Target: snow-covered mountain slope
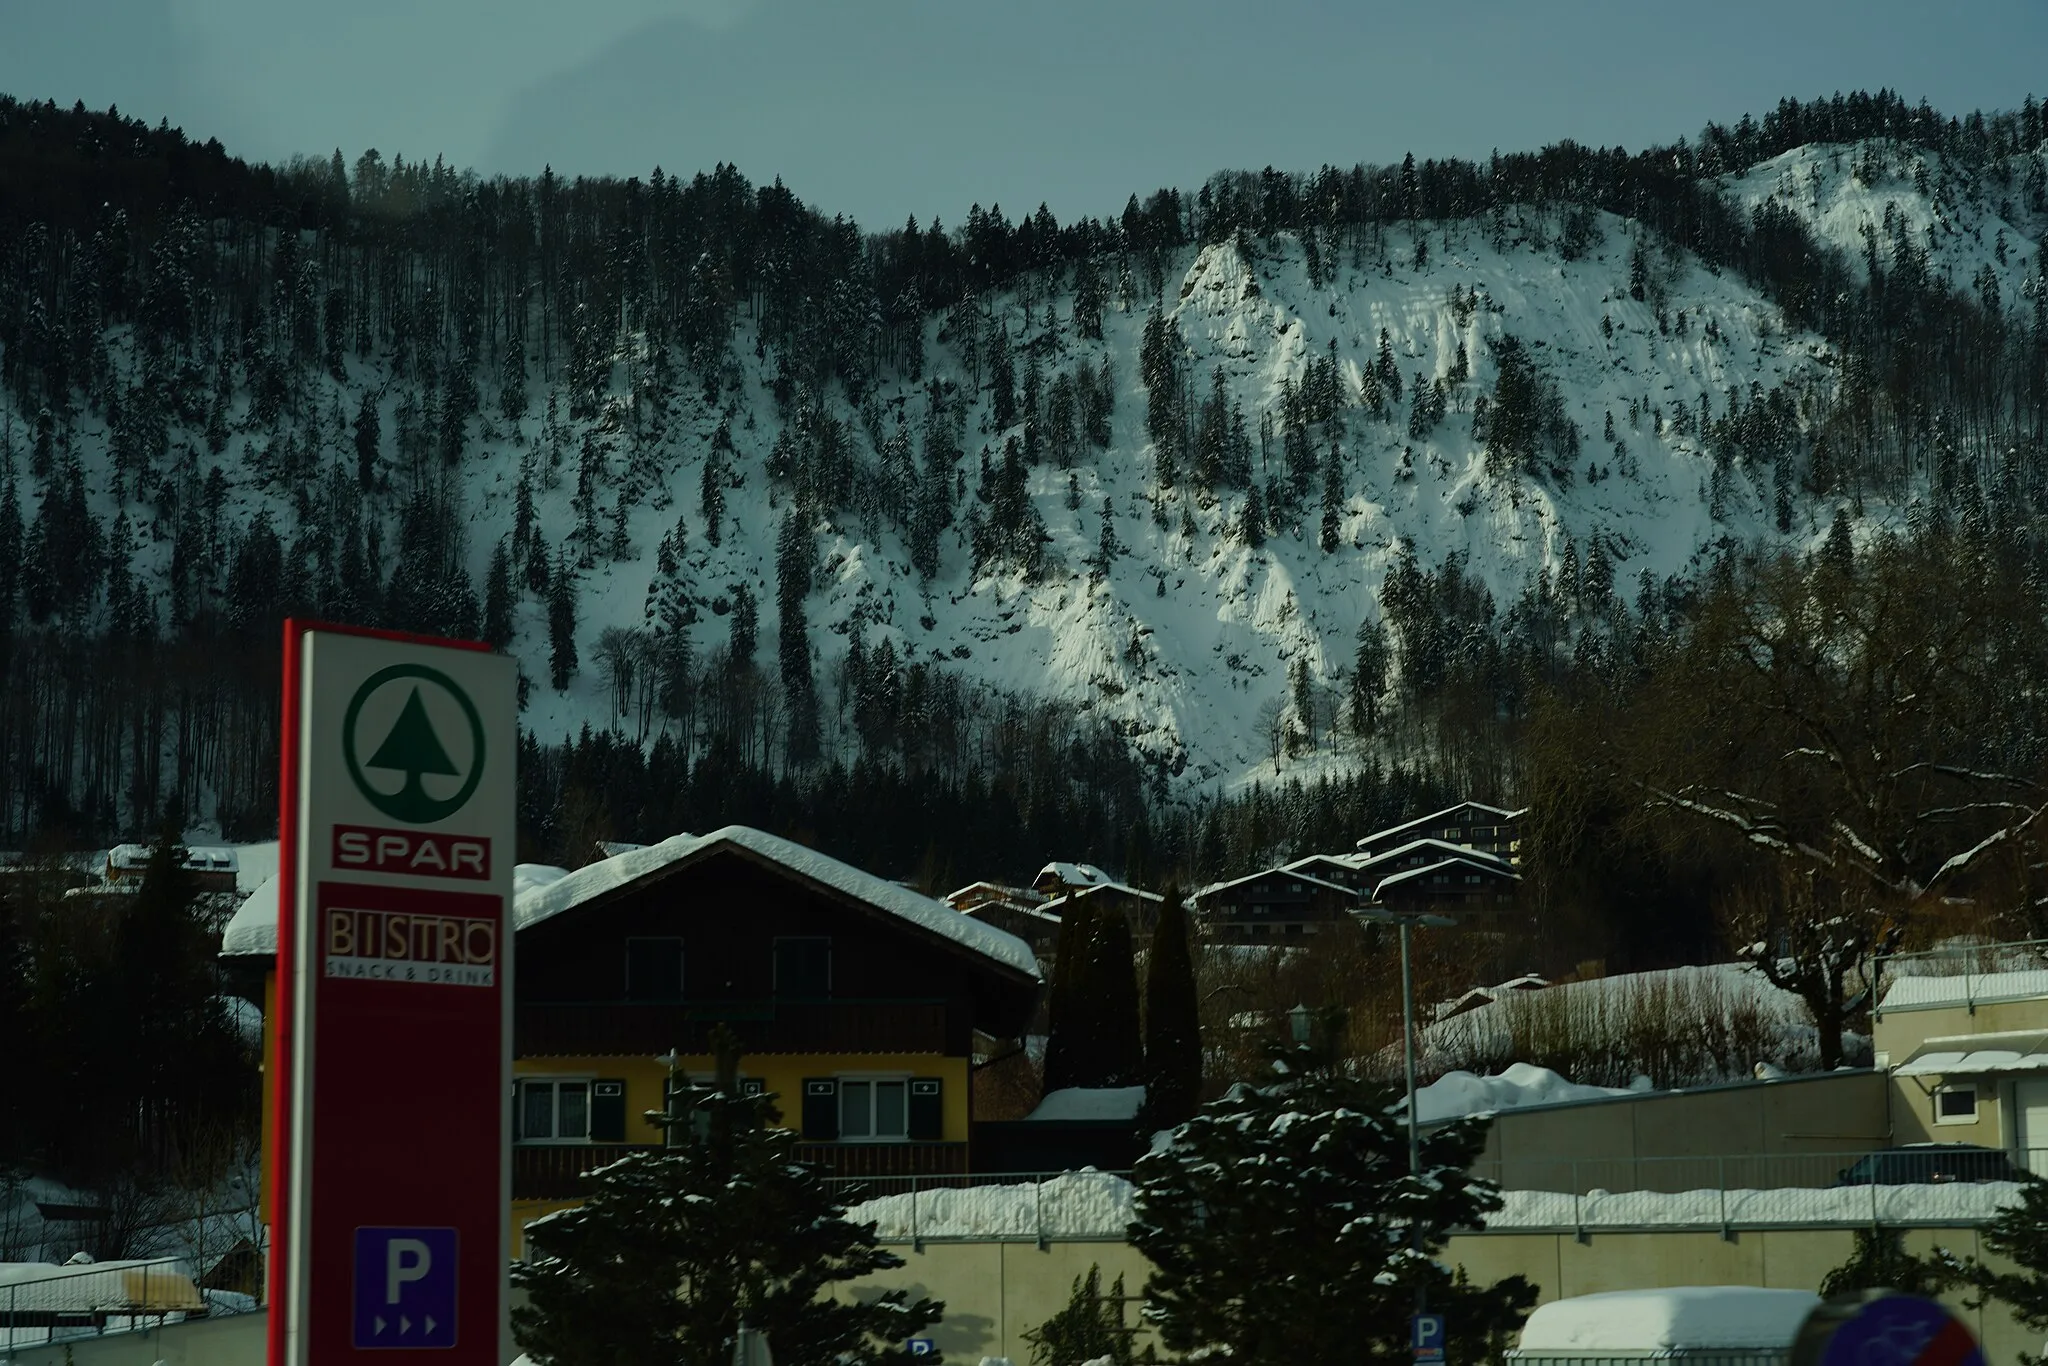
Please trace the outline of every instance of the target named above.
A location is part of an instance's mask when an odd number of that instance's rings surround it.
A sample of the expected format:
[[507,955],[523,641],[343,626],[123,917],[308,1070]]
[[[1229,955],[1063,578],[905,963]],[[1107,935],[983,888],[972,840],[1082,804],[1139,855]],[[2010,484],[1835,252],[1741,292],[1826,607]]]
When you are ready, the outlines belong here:
[[2040,203],[2047,152],[2013,158],[1982,175],[1952,167],[1939,153],[1879,139],[1854,144],[1809,145],[1791,150],[1724,181],[1722,191],[1747,210],[1771,200],[1795,212],[1822,240],[1842,249],[1861,279],[1867,280],[1872,249],[1882,270],[1897,269],[1895,247],[1901,239],[1925,256],[1930,273],[1955,289],[1969,290],[1985,269],[1998,284],[2002,307],[2011,308],[2023,298],[2029,276],[2038,269],[2040,240],[2048,225],[2048,206]]
[[[964,503],[941,541],[938,573],[925,582],[895,517],[841,510],[813,527],[818,569],[806,608],[829,745],[851,743],[837,716],[835,680],[857,615],[868,642],[1008,690],[1061,698],[1104,718],[1191,780],[1219,786],[1274,772],[1270,722],[1291,705],[1290,669],[1299,658],[1319,689],[1341,689],[1360,621],[1377,616],[1382,577],[1404,550],[1429,567],[1454,554],[1505,605],[1537,574],[1599,542],[1619,587],[1691,569],[1717,543],[1778,535],[1768,472],[1736,462],[1716,488],[1698,422],[1782,385],[1793,397],[1831,393],[1836,356],[1734,273],[1710,269],[1625,219],[1562,207],[1509,207],[1496,216],[1386,227],[1374,249],[1317,262],[1295,236],[1186,249],[1165,260],[1158,303],[1186,344],[1181,361],[1197,406],[1218,374],[1254,432],[1311,363],[1334,355],[1347,406],[1331,434],[1342,453],[1343,501],[1335,551],[1320,548],[1320,488],[1310,489],[1298,518],[1253,547],[1242,534],[1244,491],[1197,494],[1186,477],[1164,493],[1149,440],[1139,354],[1151,292],[1110,289],[1099,342],[1076,335],[1072,281],[981,298],[979,310],[1005,327],[1013,356],[1037,355],[1047,379],[1110,362],[1116,397],[1107,449],[1083,448],[1071,471],[1048,461],[1028,470],[1028,492],[1046,527],[1046,568],[1035,580],[1010,570],[971,574]],[[552,546],[576,528],[577,456],[589,428],[605,452],[599,520],[626,502],[624,556],[596,555],[579,582],[581,670],[562,693],[548,687],[546,605],[525,595],[514,644],[533,683],[524,722],[545,741],[616,719],[593,647],[605,629],[643,626],[659,542],[683,519],[680,564],[699,656],[727,641],[733,585],[749,582],[762,606],[761,640],[774,639],[776,536],[790,493],[766,472],[784,422],[771,393],[777,358],[742,310],[730,345],[740,380],[712,410],[686,376],[658,442],[630,436],[623,379],[608,415],[549,429],[543,376],[527,418],[479,420],[453,480],[469,527],[468,559],[479,587],[493,549],[512,531],[521,467],[535,470],[538,523]],[[2037,263],[2042,216],[2027,208],[2025,165],[1998,186],[1970,182],[1917,153],[1860,146],[1798,148],[1723,185],[1745,206],[1776,196],[1854,261],[1891,204],[1961,288],[1988,262],[2012,302]],[[847,426],[862,484],[894,478],[878,448],[901,424],[914,448],[933,381],[956,395],[964,456],[955,475],[971,501],[983,455],[999,464],[1005,440],[945,318],[927,320],[922,382],[884,371],[865,415],[834,384],[820,401]],[[1473,409],[1495,388],[1498,343],[1512,335],[1559,394],[1582,439],[1568,477],[1489,473]],[[365,392],[381,393],[384,432],[395,433],[404,389],[380,365],[349,358],[345,380],[312,379],[322,466],[351,461],[345,424]],[[267,515],[283,536],[324,514],[317,490],[283,492],[261,478],[261,455],[238,434],[222,458],[229,523]],[[1356,405],[1384,329],[1403,381],[1443,380],[1448,411],[1426,436],[1410,438],[1407,401],[1378,418]],[[106,477],[111,433],[88,417],[80,434],[99,518],[150,516]],[[731,434],[721,534],[712,545],[699,510],[703,468],[722,418]],[[1817,536],[1833,511],[1800,505],[1790,535]],[[1350,759],[1328,749],[1280,764],[1299,774]],[[1277,432],[1253,474],[1286,476]],[[1120,553],[1100,572],[1105,502]],[[137,564],[167,567],[170,544],[145,541]],[[198,433],[174,429],[173,441],[201,451]],[[568,453],[552,472],[544,448]]]
[[[1269,758],[1261,707],[1285,699],[1290,661],[1302,654],[1316,683],[1338,683],[1388,567],[1403,545],[1428,566],[1455,552],[1505,602],[1541,567],[1557,568],[1568,540],[1584,549],[1597,535],[1617,564],[1617,582],[1685,570],[1715,537],[1763,532],[1765,491],[1738,485],[1720,526],[1707,515],[1710,462],[1693,432],[1702,399],[1724,414],[1730,389],[1828,383],[1827,346],[1812,336],[1789,335],[1776,308],[1738,281],[1679,258],[1667,270],[1669,331],[1660,330],[1652,304],[1629,297],[1630,225],[1606,217],[1601,246],[1573,263],[1538,243],[1556,224],[1511,214],[1509,241],[1496,248],[1479,221],[1426,227],[1427,264],[1415,265],[1412,241],[1394,244],[1387,267],[1344,268],[1332,284],[1312,289],[1299,243],[1280,237],[1248,265],[1229,244],[1184,252],[1168,270],[1165,310],[1185,338],[1198,396],[1218,368],[1249,416],[1278,407],[1281,388],[1334,343],[1344,392],[1354,398],[1384,327],[1405,378],[1448,376],[1463,345],[1472,377],[1451,389],[1448,418],[1423,440],[1409,439],[1405,403],[1380,420],[1355,407],[1344,418],[1345,505],[1338,551],[1321,551],[1314,495],[1298,526],[1251,549],[1237,533],[1245,494],[1186,498],[1195,535],[1185,536],[1177,495],[1161,527],[1151,512],[1156,483],[1137,363],[1144,305],[1106,313],[1101,343],[1074,338],[1069,297],[1026,309],[1014,295],[993,300],[1019,351],[1043,346],[1049,372],[1111,360],[1118,382],[1112,445],[1075,469],[1079,508],[1068,508],[1068,473],[1048,463],[1031,471],[1031,492],[1050,534],[1050,569],[1038,583],[1010,573],[969,580],[964,530],[947,535],[938,579],[921,586],[896,529],[847,519],[819,529],[823,585],[810,615],[826,679],[856,607],[904,659],[933,659],[1008,688],[1055,695],[1112,716],[1143,746],[1184,757],[1197,778],[1231,781]],[[1585,440],[1585,456],[1568,486],[1490,477],[1470,431],[1473,401],[1493,387],[1492,342],[1512,333],[1561,387]],[[734,532],[713,549],[693,525],[688,563],[706,610],[703,645],[719,639],[708,601],[742,577],[771,585],[778,497],[756,474],[727,497]],[[601,569],[587,590],[585,632],[640,623],[651,546],[674,516],[645,507],[633,519],[642,559]],[[748,416],[733,433],[744,464],[759,466],[777,429],[762,367],[749,364]],[[536,690],[530,720],[541,733],[566,729],[601,707],[594,679],[562,695]],[[701,413],[664,476],[679,501],[692,501],[715,416]],[[969,410],[966,468],[1003,444],[983,398]],[[1090,576],[1107,498],[1123,554],[1099,583]],[[502,525],[511,489],[504,470],[478,490],[482,525]],[[935,373],[959,385],[966,380],[934,321],[928,347]],[[918,385],[886,382],[883,407],[918,408]],[[523,653],[545,648],[538,605],[524,618]],[[549,519],[567,524],[567,487],[546,496]],[[1611,414],[1624,457],[1602,436]]]

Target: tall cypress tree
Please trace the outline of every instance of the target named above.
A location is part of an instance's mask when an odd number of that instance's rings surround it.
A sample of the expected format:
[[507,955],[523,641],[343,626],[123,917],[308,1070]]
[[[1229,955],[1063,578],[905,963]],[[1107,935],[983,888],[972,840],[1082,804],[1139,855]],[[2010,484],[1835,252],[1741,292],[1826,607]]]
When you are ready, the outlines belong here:
[[1151,942],[1145,986],[1145,1034],[1144,1083],[1147,1089],[1143,1122],[1148,1129],[1171,1128],[1192,1117],[1200,1098],[1202,1063],[1199,1011],[1187,916],[1179,887],[1166,888]]
[[1070,900],[1061,907],[1061,926],[1055,941],[1054,976],[1048,1004],[1048,1036],[1043,1071],[1043,1090],[1049,1092],[1086,1083],[1080,1079],[1085,1066],[1079,1060],[1090,1048],[1087,994],[1093,989],[1088,979],[1088,946],[1093,934],[1093,909],[1087,902]]
[[1089,1006],[1093,1015],[1094,1045],[1083,1060],[1081,1085],[1107,1087],[1140,1085],[1144,1079],[1144,1060],[1140,1032],[1134,949],[1128,917],[1113,908],[1096,915],[1088,950]]

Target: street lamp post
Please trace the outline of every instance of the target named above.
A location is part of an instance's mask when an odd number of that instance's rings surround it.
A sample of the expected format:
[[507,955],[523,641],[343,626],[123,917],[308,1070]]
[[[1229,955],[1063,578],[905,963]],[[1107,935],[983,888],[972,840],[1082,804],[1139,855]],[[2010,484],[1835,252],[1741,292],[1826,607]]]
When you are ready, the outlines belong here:
[[[1427,913],[1398,913],[1379,907],[1361,907],[1351,913],[1362,922],[1397,925],[1401,959],[1407,1132],[1411,1175],[1420,1178],[1420,1144],[1417,1102],[1414,995],[1410,945],[1411,931],[1414,927],[1452,928],[1458,923],[1450,917]],[[1416,1312],[1419,1316],[1427,1311],[1426,1284],[1418,1280],[1416,1295]],[[1411,1232],[1420,1226],[1411,1222]]]

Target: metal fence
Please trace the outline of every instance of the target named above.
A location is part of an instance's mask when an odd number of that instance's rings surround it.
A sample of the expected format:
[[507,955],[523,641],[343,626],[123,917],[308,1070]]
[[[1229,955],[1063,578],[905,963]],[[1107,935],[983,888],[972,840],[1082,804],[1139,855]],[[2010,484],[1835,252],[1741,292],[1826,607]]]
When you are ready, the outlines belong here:
[[259,1309],[256,1297],[202,1288],[182,1257],[42,1267],[14,1263],[0,1272],[0,1351],[119,1332],[147,1330],[192,1318],[225,1316]]
[[1500,1185],[1505,1207],[1487,1222],[1492,1229],[1718,1229],[1727,1234],[1742,1229],[1830,1226],[1956,1226],[1986,1223],[2017,1197],[2018,1183],[2035,1173],[2048,1173],[2048,1149],[1999,1150],[1931,1145],[1880,1150],[1604,1159],[1486,1159],[1475,1165],[1474,1174]]
[[[2048,1173],[2048,1149],[2004,1151],[1938,1145],[1881,1150],[1600,1159],[1483,1160],[1472,1173],[1501,1186],[1502,1206],[1485,1221],[1490,1232],[1719,1231],[1844,1227],[1964,1227],[1984,1224],[2017,1199],[2020,1182],[2035,1172]],[[1128,1172],[1078,1172],[893,1178],[832,1184],[887,1241],[913,1243],[960,1241],[1036,1242],[1117,1240],[1123,1237],[1132,1215]]]

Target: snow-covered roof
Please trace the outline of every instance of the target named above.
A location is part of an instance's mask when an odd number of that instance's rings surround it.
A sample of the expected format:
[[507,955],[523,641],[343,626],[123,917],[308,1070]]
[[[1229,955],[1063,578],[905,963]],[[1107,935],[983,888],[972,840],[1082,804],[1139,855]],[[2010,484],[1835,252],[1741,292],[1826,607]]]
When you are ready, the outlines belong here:
[[1092,885],[1077,887],[1067,893],[1046,902],[1045,909],[1056,913],[1061,905],[1082,900],[1097,893],[1121,893],[1144,901],[1163,902],[1163,895],[1111,880]]
[[791,841],[749,827],[733,825],[702,835],[681,835],[586,866],[519,896],[515,902],[515,929],[524,930],[619,889],[722,850],[733,849],[897,917],[1035,979],[1041,975],[1032,948],[1021,939],[923,895]]
[[1044,866],[1034,879],[1034,883],[1045,880],[1049,876],[1070,887],[1107,884],[1113,881],[1108,874],[1098,867],[1084,863],[1053,861]]
[[1351,867],[1361,870],[1368,870],[1389,862],[1426,850],[1448,857],[1459,857],[1497,865],[1504,869],[1510,867],[1507,861],[1489,852],[1431,837],[1408,841],[1403,844],[1377,854],[1352,856],[1348,861]]
[[1465,801],[1429,814],[1372,832],[1357,841],[1355,846],[1360,848],[1406,831],[1440,821],[1458,812],[1469,810],[1489,814],[1502,820],[1516,819],[1525,814],[1527,808],[1508,810],[1477,801]]
[[1045,1095],[1038,1106],[1025,1119],[1033,1121],[1134,1121],[1145,1099],[1145,1087],[1141,1086],[1102,1088],[1073,1087],[1057,1089]]
[[1707,1286],[1609,1292],[1561,1299],[1538,1306],[1528,1319],[1520,1337],[1520,1352],[1657,1351],[1696,1348],[1788,1349],[1803,1322],[1821,1300],[1812,1291],[1735,1286]]
[[1517,882],[1520,876],[1495,861],[1482,861],[1469,857],[1461,856],[1387,875],[1377,883],[1378,893],[1411,879],[1430,876],[1457,865],[1463,866],[1493,877]]
[[1896,978],[1885,993],[1879,1008],[1880,1013],[1902,1010],[1928,1009],[2044,998],[2048,1000],[2048,967],[2008,971],[1941,976],[1906,976]]
[[1893,1069],[1896,1075],[1911,1076],[1983,1075],[1996,1073],[2048,1071],[2048,1031],[2004,1031],[1974,1035],[1940,1036],[1925,1039],[1908,1060]]
[[940,899],[961,910],[959,902],[980,895],[985,901],[1008,901],[1022,905],[1037,905],[1047,899],[1034,889],[985,880],[978,880],[947,893]]
[[272,875],[241,903],[223,930],[221,950],[222,956],[251,956],[277,953],[277,919],[280,882],[278,875]]
[[[736,848],[948,938],[1035,979],[1040,975],[1035,956],[1025,941],[934,900],[792,842],[748,827],[730,826],[704,836],[680,835],[652,846],[619,854],[572,872],[547,865],[517,864],[514,871],[514,927],[526,928],[628,884],[727,846]],[[243,902],[224,929],[221,952],[225,957],[275,954],[279,882],[274,876]]]
[[1340,869],[1351,871],[1363,866],[1366,860],[1355,854],[1335,854],[1317,853],[1300,857],[1278,866],[1283,869],[1290,871],[1313,865],[1323,864],[1332,865]]
[[[206,872],[234,872],[238,866],[237,852],[233,848],[217,846],[187,846],[183,866],[188,870]],[[146,869],[152,852],[150,845],[126,843],[112,847],[107,853],[107,866],[124,871],[140,871]]]
[[1357,896],[1357,889],[1346,885],[1336,883],[1294,870],[1295,864],[1266,869],[1233,879],[1208,885],[1193,893],[1190,900],[1199,902],[1231,888],[1274,876],[1280,876],[1335,892],[1347,898]]

